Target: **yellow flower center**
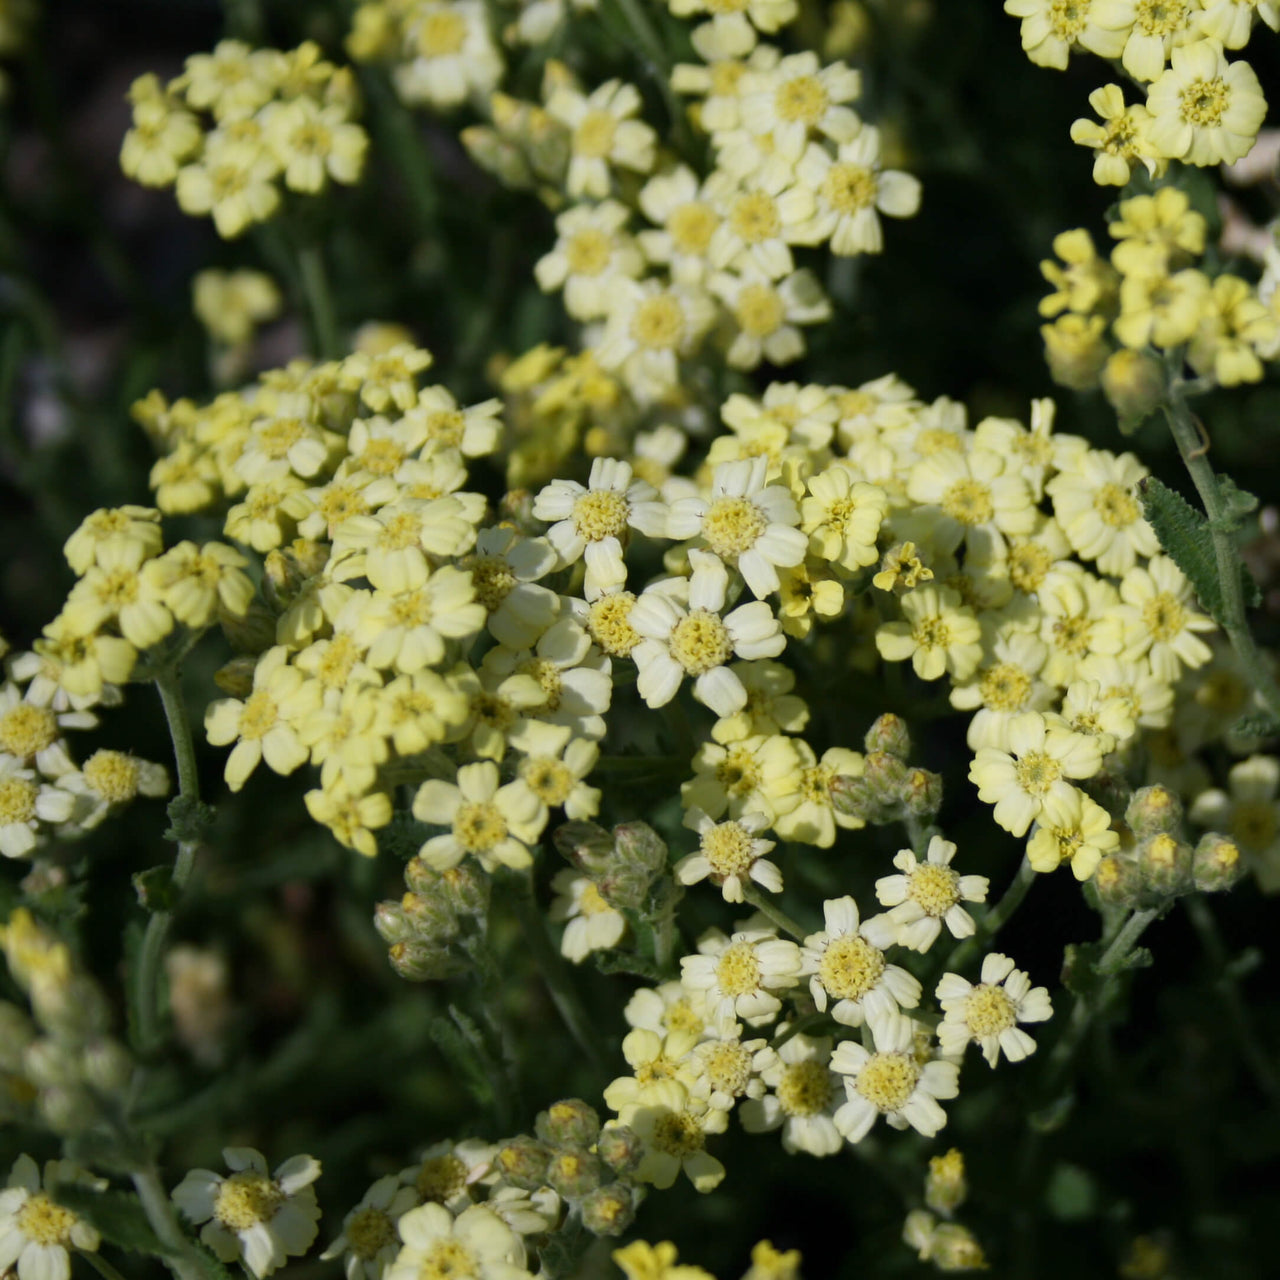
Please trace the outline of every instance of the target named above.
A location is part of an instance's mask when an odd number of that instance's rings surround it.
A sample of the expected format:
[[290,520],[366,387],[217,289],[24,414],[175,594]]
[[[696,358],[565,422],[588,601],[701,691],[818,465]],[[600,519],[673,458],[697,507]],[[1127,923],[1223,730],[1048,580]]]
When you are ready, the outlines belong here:
[[688,998],[682,997],[669,1005],[662,1016],[663,1024],[668,1031],[701,1034],[704,1028],[704,1021],[694,1010]]
[[841,162],[832,165],[823,182],[822,195],[835,210],[844,215],[852,215],[874,206],[877,193],[877,181],[875,171],[863,165],[846,162]]
[[778,89],[775,96],[775,104],[778,115],[783,121],[815,125],[827,110],[829,101],[826,90],[817,76],[805,75],[789,80]]
[[392,474],[404,460],[405,454],[404,449],[396,441],[385,438],[375,438],[368,441],[358,460],[361,467],[376,475],[384,476]]
[[1138,0],[1135,15],[1135,26],[1145,35],[1169,36],[1182,31],[1189,25],[1186,0]]
[[1154,641],[1170,641],[1181,633],[1186,623],[1186,611],[1176,597],[1165,592],[1158,594],[1144,604],[1142,612],[1144,621]]
[[630,329],[632,338],[640,347],[650,350],[675,350],[683,340],[685,329],[684,314],[678,302],[667,294],[660,294],[644,300],[637,308],[632,318]]
[[759,764],[749,750],[738,747],[728,749],[724,758],[716,767],[716,779],[728,795],[735,798],[746,795],[757,788],[761,781],[761,773]]
[[383,1249],[398,1241],[396,1226],[384,1210],[371,1206],[357,1212],[346,1225],[344,1229],[349,1252],[362,1260],[372,1260]]
[[753,244],[776,238],[781,230],[781,219],[775,200],[764,191],[745,193],[737,199],[730,216],[730,225],[739,238],[748,244]]
[[612,490],[588,491],[578,498],[573,505],[573,521],[578,534],[591,543],[610,537],[620,538],[626,529],[629,506],[625,494]]
[[507,822],[493,801],[463,803],[456,812],[453,824],[453,833],[466,852],[473,854],[485,854],[508,835]]
[[70,1232],[77,1222],[76,1216],[70,1211],[54,1203],[43,1191],[28,1197],[16,1217],[16,1225],[19,1233],[38,1245],[45,1246],[60,1245],[64,1247],[70,1243]]
[[565,247],[565,251],[571,273],[575,275],[597,276],[603,273],[609,264],[612,248],[609,238],[599,230],[589,228],[572,235]]
[[635,594],[628,592],[619,592],[600,597],[589,608],[586,621],[586,628],[592,639],[603,652],[612,656],[623,657],[628,656],[641,639],[629,622],[630,611],[635,602]]
[[864,416],[872,412],[877,403],[874,397],[866,392],[854,389],[843,393],[836,398],[836,403],[842,419],[850,419]]
[[464,18],[449,9],[441,8],[430,13],[422,22],[417,33],[417,48],[420,55],[425,58],[442,57],[456,54],[463,48],[467,33],[467,25]]
[[504,733],[511,728],[517,717],[516,711],[508,699],[502,696],[484,691],[480,691],[472,698],[471,711],[482,724]]
[[1091,0],[1051,0],[1048,13],[1049,20],[1055,35],[1064,40],[1073,40],[1081,34],[1087,25]]
[[307,434],[305,425],[297,419],[277,419],[270,422],[255,433],[257,446],[269,459],[278,460],[285,458],[291,448]]
[[357,486],[349,484],[338,484],[330,487],[322,492],[317,503],[317,510],[324,520],[329,530],[334,530],[348,518],[367,513],[368,508]]
[[668,221],[667,229],[678,252],[691,255],[699,255],[705,253],[718,222],[717,216],[709,206],[700,202],[690,202],[675,208]]
[[[747,69],[744,62],[728,60],[712,64],[709,69],[710,75],[710,87],[709,92],[711,96],[735,96],[742,77]],[[714,12],[711,2],[707,4],[708,9]]]
[[745,286],[740,292],[734,308],[735,317],[743,331],[752,337],[765,338],[776,332],[784,324],[785,312],[783,303],[777,291],[767,284],[753,283]]
[[1122,528],[1134,522],[1140,515],[1140,507],[1128,490],[1117,484],[1109,482],[1101,487],[1094,499],[1094,508],[1104,523],[1114,528]]
[[1060,619],[1054,623],[1053,630],[1056,643],[1066,653],[1077,656],[1081,655],[1088,651],[1093,622],[1086,613],[1078,616]]
[[817,1060],[806,1060],[801,1062],[786,1065],[776,1091],[777,1098],[784,1112],[789,1116],[807,1117],[819,1114],[827,1108],[832,1100],[833,1094],[829,1070]]
[[498,609],[517,584],[517,579],[505,559],[499,556],[478,556],[470,566],[476,598],[490,614]]
[[582,891],[578,903],[579,912],[582,916],[589,917],[614,910],[600,892],[598,888],[594,883],[590,883]]
[[652,1141],[654,1149],[665,1154],[681,1159],[699,1152],[705,1148],[705,1134],[694,1117],[685,1112],[670,1112],[660,1118],[654,1127]]
[[377,539],[377,546],[384,551],[396,551],[405,550],[419,545],[421,536],[421,521],[417,515],[405,512],[392,515],[387,521]]
[[1262,852],[1272,844],[1277,835],[1277,819],[1274,805],[1264,801],[1239,802],[1235,807],[1231,822],[1232,835],[1236,842],[1255,852]]
[[552,712],[558,709],[562,697],[563,685],[559,668],[550,660],[535,658],[520,665],[518,669],[521,673],[530,675],[539,683],[544,695],[544,701],[537,710]]
[[454,1198],[466,1186],[467,1170],[465,1164],[454,1154],[449,1153],[424,1160],[415,1178],[415,1188],[422,1201],[442,1203]]
[[27,759],[50,746],[56,740],[58,729],[56,715],[48,709],[24,703],[20,703],[0,716],[0,750],[21,759]]
[[1107,122],[1101,147],[1105,153],[1128,159],[1136,158],[1139,153],[1139,136],[1134,118],[1126,113]]
[[940,617],[925,617],[917,621],[912,627],[912,639],[918,647],[923,649],[946,648],[952,643],[950,629],[945,619]]
[[136,601],[139,593],[140,583],[137,573],[130,569],[116,569],[104,573],[95,588],[95,592],[104,604],[117,611]]
[[351,635],[337,635],[325,649],[316,669],[316,677],[327,687],[340,690],[347,682],[354,667],[361,657],[360,651]]
[[267,690],[257,690],[251,694],[244,704],[240,715],[239,736],[242,740],[258,740],[276,726],[279,720],[279,711],[276,703]]
[[998,1035],[1016,1024],[1016,1012],[1013,1002],[1002,987],[997,985],[980,984],[974,987],[966,999],[965,1008],[965,1019],[973,1036],[977,1038]]
[[1042,583],[1052,564],[1052,557],[1048,550],[1036,543],[1025,543],[1011,549],[1009,556],[1009,572],[1010,580],[1017,589],[1029,594],[1037,590]]
[[928,916],[943,917],[959,900],[959,874],[947,866],[930,863],[924,863],[918,865],[909,875],[909,895]]
[[427,415],[425,422],[428,438],[444,444],[456,446],[461,444],[465,431],[465,415],[456,409],[434,411]]
[[905,1053],[877,1053],[870,1058],[858,1073],[855,1087],[860,1094],[883,1112],[898,1112],[908,1102],[919,1080],[920,1068],[911,1056]]
[[840,1000],[859,1000],[875,987],[887,966],[881,950],[859,935],[851,934],[833,939],[824,950],[818,969],[819,981],[829,994]]
[[802,768],[797,788],[804,802],[830,807],[830,787],[836,773],[834,766],[816,765]]
[[1015,763],[1015,775],[1018,783],[1022,790],[1033,796],[1043,797],[1061,776],[1061,767],[1053,757],[1043,752],[1032,752]]
[[110,803],[123,803],[133,799],[137,794],[139,783],[139,769],[137,761],[124,753],[104,749],[94,753],[84,765],[82,772],[86,782],[97,794]]
[[1017,665],[1010,663],[999,663],[989,669],[980,680],[980,690],[984,705],[991,710],[1006,712],[1016,711],[1024,705],[1032,689],[1032,679]]
[[708,829],[701,839],[701,850],[708,859],[715,875],[722,878],[747,873],[757,857],[754,851],[754,837],[737,821],[726,821]]
[[760,989],[762,976],[760,965],[752,945],[747,942],[738,942],[730,945],[723,953],[716,966],[716,976],[719,987],[725,994],[736,997],[747,995]]
[[748,7],[751,0],[705,0],[706,10],[714,15],[724,15],[745,11]]
[[724,664],[733,655],[732,641],[727,628],[717,615],[704,610],[694,610],[676,624],[671,633],[669,644],[671,656],[691,675],[700,675]]
[[923,458],[946,452],[963,452],[963,442],[957,433],[940,428],[934,427],[921,432],[915,442],[916,451]]
[[1229,90],[1221,77],[1208,80],[1197,78],[1181,92],[1180,100],[1182,117],[1185,122],[1198,127],[1218,127],[1229,104]]
[[617,122],[609,112],[601,110],[592,110],[587,112],[578,125],[573,135],[572,148],[574,153],[585,158],[602,159],[608,156],[613,146]]
[[563,804],[573,789],[575,779],[567,766],[560,761],[550,757],[534,757],[521,761],[520,774],[526,784],[543,803],[551,807]]
[[389,618],[393,625],[410,628],[424,626],[433,619],[430,596],[425,590],[419,589],[397,598],[392,602],[389,611]]
[[990,520],[995,512],[989,487],[976,480],[966,479],[951,485],[943,495],[941,506],[946,514],[961,523],[972,526],[982,524]]
[[714,1090],[732,1097],[741,1097],[749,1086],[752,1075],[752,1053],[737,1042],[725,1041],[717,1044],[703,1057],[703,1065],[706,1077]]
[[279,1210],[286,1198],[279,1186],[265,1174],[252,1170],[243,1170],[232,1175],[223,1181],[215,1199],[214,1217],[231,1232],[240,1232],[269,1221]]
[[450,1238],[434,1241],[426,1250],[418,1263],[417,1280],[473,1280],[481,1272],[473,1253],[457,1240]]
[[703,520],[702,531],[706,543],[715,554],[723,558],[736,556],[750,549],[767,529],[767,520],[763,511],[754,503],[743,497],[726,496],[717,499],[711,504]]

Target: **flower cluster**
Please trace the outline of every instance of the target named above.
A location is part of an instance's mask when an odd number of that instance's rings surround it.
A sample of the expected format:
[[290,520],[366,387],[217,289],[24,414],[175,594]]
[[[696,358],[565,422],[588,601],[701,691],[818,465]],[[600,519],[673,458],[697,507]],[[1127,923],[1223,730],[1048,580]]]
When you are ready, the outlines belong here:
[[360,100],[352,73],[323,59],[319,47],[311,41],[289,51],[252,47],[237,40],[224,40],[210,53],[189,56],[183,73],[165,85],[150,72],[133,81],[130,91],[134,121],[122,144],[121,165],[127,175],[147,187],[174,186],[180,209],[192,216],[211,216],[220,236],[230,239],[276,215],[285,192],[314,197],[333,183],[352,185],[359,180],[368,144],[367,134],[354,120]]

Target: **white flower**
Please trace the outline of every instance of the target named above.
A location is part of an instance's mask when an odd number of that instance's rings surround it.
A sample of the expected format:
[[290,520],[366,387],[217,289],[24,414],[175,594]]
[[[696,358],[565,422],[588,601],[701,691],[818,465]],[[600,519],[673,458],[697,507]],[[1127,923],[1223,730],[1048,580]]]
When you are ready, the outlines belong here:
[[607,199],[597,205],[578,205],[561,214],[556,221],[558,239],[551,252],[543,256],[535,265],[535,276],[542,291],[563,290],[565,307],[570,316],[582,322],[606,316],[610,308],[609,293],[618,278],[635,278],[643,272],[644,259],[637,245],[624,229],[630,214],[625,205]]
[[660,537],[666,533],[666,509],[650,485],[641,479],[633,481],[630,463],[610,458],[597,458],[593,463],[587,486],[571,480],[556,479],[542,489],[534,500],[533,515],[540,520],[555,521],[546,534],[564,566],[585,559],[584,595],[589,599],[625,584],[627,574],[623,556],[623,541],[632,527],[649,536]]
[[643,638],[631,654],[638,668],[637,689],[650,707],[659,708],[672,700],[686,675],[694,677],[694,696],[721,716],[731,715],[746,705],[747,694],[736,674],[727,665],[734,656],[746,659],[777,657],[787,644],[775,616],[765,601],[752,601],[721,617],[729,582],[725,568],[714,556],[694,551],[689,554],[695,570],[689,582],[689,598],[687,610],[662,589],[650,588],[642,594],[631,609],[630,624]]
[[342,1232],[321,1255],[322,1261],[342,1257],[347,1280],[379,1280],[402,1246],[397,1230],[398,1220],[405,1212],[418,1204],[418,1195],[413,1187],[402,1185],[400,1176],[393,1174],[379,1179],[370,1187],[361,1200],[344,1218]]
[[810,976],[809,989],[819,1011],[824,1012],[832,999],[831,1018],[845,1026],[887,1026],[900,1020],[900,1010],[917,1007],[922,986],[908,971],[885,961],[884,950],[896,939],[896,928],[885,914],[861,922],[857,905],[851,895],[824,902],[825,930],[805,938],[802,973]]
[[191,1170],[171,1194],[176,1206],[194,1223],[204,1223],[199,1237],[224,1263],[241,1259],[254,1276],[262,1278],[285,1264],[289,1256],[303,1256],[317,1236],[319,1212],[312,1184],[322,1171],[319,1162],[309,1155],[290,1157],[269,1176],[264,1156],[250,1148],[225,1148],[222,1155],[232,1174],[226,1177],[205,1169]]
[[709,877],[713,883],[721,887],[726,902],[741,902],[744,876],[772,892],[781,893],[783,885],[781,873],[776,865],[763,856],[775,847],[775,842],[758,838],[756,833],[770,826],[768,817],[759,813],[744,814],[740,819],[717,822],[696,806],[686,814],[685,825],[696,831],[700,838],[699,850],[680,860],[673,870],[680,884],[691,884]]
[[682,957],[681,983],[690,991],[705,992],[712,1019],[730,1019],[736,1016],[749,1025],[757,1026],[772,1020],[781,1009],[781,1002],[773,993],[795,986],[801,970],[801,954],[798,945],[763,929],[738,931],[729,937],[713,927],[698,940],[698,955]]
[[743,1041],[740,1023],[720,1023],[714,1037],[697,1044],[680,1062],[677,1070],[695,1102],[704,1104],[713,1110],[728,1113],[739,1101],[759,1099],[767,1087],[761,1075],[776,1063],[776,1055],[763,1037]]
[[775,1061],[762,1069],[761,1080],[771,1091],[761,1097],[744,1102],[740,1114],[744,1130],[751,1133],[768,1131],[781,1127],[783,1149],[791,1155],[800,1150],[819,1157],[835,1154],[842,1147],[843,1139],[834,1122],[835,1113],[842,1101],[841,1078],[829,1068],[833,1042],[827,1037],[818,1038],[797,1034],[790,1037],[776,1052]]
[[708,273],[710,244],[721,219],[717,206],[717,198],[729,181],[726,175],[717,170],[700,186],[697,176],[688,166],[680,165],[673,170],[655,175],[643,187],[638,198],[641,211],[658,230],[640,231],[636,237],[651,263],[668,266],[674,283],[697,286]]
[[858,1143],[870,1130],[881,1113],[892,1127],[904,1129],[910,1126],[929,1138],[945,1126],[947,1117],[938,1100],[954,1098],[958,1092],[958,1068],[954,1063],[940,1060],[920,1062],[914,1050],[915,1023],[906,1017],[873,1029],[875,1050],[874,1054],[852,1040],[841,1041],[831,1059],[832,1069],[846,1076],[847,1102],[835,1113],[834,1124],[850,1143]]
[[568,86],[555,90],[547,104],[547,113],[571,131],[569,165],[566,180],[566,193],[573,198],[590,197],[602,200],[610,194],[611,165],[647,173],[654,164],[656,135],[651,126],[633,118],[643,105],[639,90],[614,78],[600,86],[587,97]]
[[935,993],[945,1013],[944,1021],[938,1027],[939,1041],[944,1054],[960,1054],[971,1040],[979,1044],[989,1065],[994,1067],[1002,1050],[1009,1061],[1020,1061],[1034,1052],[1035,1042],[1016,1023],[1045,1021],[1052,1016],[1052,1007],[1046,987],[1032,988],[1028,974],[1015,968],[1012,958],[995,953],[986,955],[981,970],[981,983],[976,985],[953,973],[946,973],[939,982]]
[[595,881],[571,868],[564,868],[555,875],[551,885],[557,895],[548,911],[552,922],[566,922],[560,948],[563,955],[574,963],[580,963],[592,951],[609,950],[618,944],[627,928],[626,918],[602,897]]
[[962,905],[962,901],[985,902],[989,883],[986,877],[974,875],[961,876],[949,866],[957,846],[936,835],[931,838],[925,862],[919,862],[912,850],[900,850],[893,862],[901,873],[876,880],[875,891],[881,905],[890,907],[889,917],[898,928],[898,944],[922,952],[928,950],[938,936],[944,922],[954,938],[968,937],[975,931],[974,921]]
[[450,832],[430,838],[423,845],[419,853],[435,870],[445,870],[457,865],[467,853],[476,858],[488,872],[501,865],[519,869],[529,866],[533,858],[527,845],[534,843],[541,833],[546,810],[531,792],[515,783],[499,787],[498,766],[487,760],[462,766],[456,774],[456,784],[430,778],[419,787],[413,803],[413,814],[419,821],[451,826]]
[[821,67],[817,53],[807,51],[782,58],[773,69],[746,73],[741,90],[741,116],[744,126],[755,135],[770,135],[776,152],[792,162],[799,158],[813,131],[839,143],[851,141],[861,127],[857,114],[845,104],[858,98],[861,86],[859,73],[838,61]]
[[679,359],[692,354],[715,318],[715,302],[699,287],[675,286],[668,288],[653,278],[640,281],[619,280],[613,292],[610,311],[594,353],[599,363],[606,370],[620,370],[631,392],[644,403],[659,400],[675,389],[679,381]]
[[739,329],[725,358],[731,367],[747,370],[756,368],[764,359],[778,366],[799,359],[805,352],[804,338],[797,326],[818,324],[831,318],[831,305],[816,277],[804,268],[774,283],[756,267],[748,263],[740,267],[737,274],[717,273],[708,282],[709,289],[723,301]]
[[668,536],[678,539],[700,537],[710,551],[728,566],[736,566],[758,600],[779,588],[778,566],[792,567],[802,562],[809,540],[799,528],[800,511],[789,490],[781,485],[767,485],[768,458],[758,457],[720,463],[716,468],[709,497],[678,499],[671,504],[668,520]]
[[[12,756],[0,755],[0,855],[9,858],[27,857],[42,839],[41,823],[62,823],[71,819],[75,806],[75,797],[61,779],[57,785],[49,785],[32,770],[22,768],[18,760]],[[78,775],[67,775],[67,780]]]
[[386,1273],[386,1280],[420,1280],[424,1277],[452,1275],[467,1277],[471,1280],[529,1280],[524,1246],[518,1235],[492,1211],[478,1204],[466,1209],[456,1218],[440,1204],[428,1203],[411,1210],[400,1218],[398,1228],[404,1245]]
[[75,767],[60,731],[68,729],[92,729],[98,725],[98,718],[89,711],[58,711],[35,702],[29,693],[25,698],[18,685],[6,680],[0,687],[0,753],[14,757],[21,763],[31,763],[45,778],[55,778],[73,771]]
[[491,39],[484,5],[477,0],[454,0],[414,5],[409,11],[413,16],[405,31],[408,59],[397,61],[393,75],[398,93],[406,103],[428,102],[439,109],[460,105],[471,93],[482,99],[499,83],[503,70],[503,59]]
[[[70,1280],[70,1249],[95,1251],[99,1244],[99,1233],[69,1210],[55,1203],[42,1188],[39,1168],[30,1156],[21,1153],[15,1161],[9,1176],[6,1189],[0,1192],[0,1274],[12,1275],[8,1268],[14,1267],[18,1280]],[[105,1181],[91,1178],[68,1161],[50,1161],[45,1166],[44,1183],[67,1182],[87,1183],[98,1189],[106,1187]]]
[[501,525],[478,531],[474,553],[459,562],[459,567],[470,570],[476,599],[487,609],[489,631],[499,642],[518,649],[534,643],[556,618],[559,605],[556,593],[536,583],[556,565],[556,553],[545,538],[523,538],[514,527]]

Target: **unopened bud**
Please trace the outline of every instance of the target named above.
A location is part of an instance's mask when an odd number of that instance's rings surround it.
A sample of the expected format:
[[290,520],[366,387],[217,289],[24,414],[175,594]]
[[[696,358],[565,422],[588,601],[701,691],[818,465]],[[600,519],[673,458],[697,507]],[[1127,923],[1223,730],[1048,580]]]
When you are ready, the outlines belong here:
[[460,972],[465,967],[444,948],[420,941],[398,942],[390,947],[388,953],[390,962],[399,976],[409,981],[427,981],[444,979]]
[[409,892],[401,898],[401,906],[405,921],[413,927],[419,939],[442,945],[458,935],[459,929],[458,920],[449,903],[439,894],[421,895]]
[[586,821],[572,821],[559,826],[551,838],[559,853],[574,867],[593,878],[605,872],[613,853],[614,841],[609,832],[594,823]]
[[77,1086],[81,1080],[81,1070],[79,1057],[68,1045],[52,1038],[43,1037],[29,1043],[24,1054],[22,1073],[36,1086],[41,1089]]
[[902,793],[902,802],[908,813],[915,817],[929,817],[936,814],[942,802],[943,781],[941,775],[922,769],[916,768],[909,771]]
[[49,1127],[58,1133],[67,1134],[83,1131],[93,1125],[98,1118],[97,1108],[88,1093],[80,1087],[41,1089],[37,1103],[38,1110]]
[[441,881],[446,900],[458,914],[480,917],[487,914],[491,890],[491,877],[478,865],[460,864],[441,873]]
[[253,678],[257,663],[256,655],[244,654],[231,659],[214,673],[214,682],[222,692],[237,698],[246,698],[252,692]]
[[233,649],[242,654],[255,655],[263,653],[275,643],[276,633],[276,618],[263,603],[253,601],[242,615],[237,615],[225,609],[219,609],[218,620],[224,634]]
[[945,1272],[961,1272],[987,1269],[987,1263],[981,1246],[968,1229],[956,1223],[943,1223],[936,1227],[933,1234],[930,1259],[939,1270]]
[[1139,350],[1121,349],[1110,355],[1102,371],[1101,383],[1104,394],[1118,415],[1122,433],[1129,434],[1164,401],[1166,390],[1166,374],[1162,362],[1154,356]]
[[1195,887],[1203,892],[1215,892],[1231,888],[1245,872],[1244,862],[1238,847],[1233,841],[1215,831],[1204,834],[1195,849],[1192,860],[1192,873]]
[[630,1184],[615,1182],[590,1193],[582,1202],[579,1208],[583,1226],[595,1236],[618,1236],[626,1231],[634,1219],[636,1210],[635,1193]]
[[129,1053],[120,1042],[111,1037],[101,1037],[84,1048],[81,1066],[85,1083],[98,1092],[108,1095],[120,1092],[127,1086],[132,1075],[133,1063]]
[[550,1153],[546,1147],[530,1136],[521,1134],[513,1138],[500,1147],[494,1157],[493,1164],[511,1184],[525,1190],[534,1190],[546,1184]]
[[1075,390],[1090,390],[1097,386],[1101,371],[1110,352],[1105,336],[1107,321],[1103,316],[1086,316],[1070,313],[1058,318],[1056,322],[1041,327],[1041,334],[1045,344],[1045,354],[1053,381]]
[[285,551],[273,549],[264,557],[262,587],[267,603],[274,609],[283,613],[297,596],[306,580],[301,567],[294,556]]
[[1167,833],[1159,833],[1140,842],[1137,855],[1144,886],[1149,891],[1162,897],[1183,892],[1189,887],[1191,870],[1191,849]]
[[625,1175],[637,1168],[644,1154],[644,1146],[638,1134],[626,1125],[612,1123],[601,1130],[597,1142],[597,1152],[602,1160],[618,1175]]
[[1100,860],[1092,878],[1092,882],[1100,898],[1104,903],[1129,906],[1134,904],[1140,887],[1140,878],[1138,868],[1132,860],[1115,855],[1107,855]]
[[600,1134],[600,1121],[597,1111],[582,1099],[570,1098],[553,1103],[546,1111],[539,1114],[535,1122],[535,1131],[539,1139],[551,1146],[590,1147]]
[[1141,788],[1135,791],[1125,811],[1125,822],[1139,838],[1157,834],[1174,832],[1181,821],[1183,812],[1181,800],[1165,786],[1155,785]]
[[616,857],[642,872],[647,872],[650,880],[666,867],[668,852],[667,845],[647,823],[636,821],[616,826],[613,832]]
[[904,761],[909,757],[911,746],[909,731],[906,723],[901,717],[887,712],[876,719],[868,730],[864,739],[865,750],[869,753],[884,753]]
[[964,1202],[968,1191],[963,1156],[958,1149],[952,1148],[943,1155],[931,1157],[925,1183],[925,1202],[928,1207],[938,1213],[949,1216]]
[[554,1153],[547,1167],[546,1183],[566,1200],[580,1200],[598,1188],[601,1181],[601,1164],[597,1157],[582,1149],[565,1149]]
[[8,1002],[0,1002],[0,1072],[21,1073],[24,1050],[35,1038],[36,1030],[25,1011]]
[[378,903],[375,908],[373,920],[375,929],[384,942],[393,945],[416,939],[417,931],[412,922],[407,916],[401,903],[387,900]]
[[837,775],[831,782],[829,789],[834,810],[844,816],[857,818],[865,822],[877,820],[870,815],[880,809],[874,800],[871,787],[864,778],[856,778],[849,775]]

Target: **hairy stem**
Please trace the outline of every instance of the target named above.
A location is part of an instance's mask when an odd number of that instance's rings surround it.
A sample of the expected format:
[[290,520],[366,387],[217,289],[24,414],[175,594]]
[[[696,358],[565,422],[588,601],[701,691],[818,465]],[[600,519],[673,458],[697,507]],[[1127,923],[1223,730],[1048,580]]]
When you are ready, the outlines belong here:
[[802,944],[812,930],[807,930],[799,923],[776,906],[762,893],[751,885],[743,884],[742,889],[743,899],[754,907],[769,919],[780,929]]
[[978,924],[974,934],[954,948],[944,965],[945,970],[954,972],[990,943],[1021,905],[1037,874],[1025,856],[1012,882],[999,901]]
[[199,1263],[195,1247],[183,1231],[172,1203],[165,1191],[154,1166],[149,1164],[132,1172],[132,1180],[150,1225],[158,1238],[171,1252],[164,1260],[177,1280],[205,1280],[205,1272]]
[[332,297],[322,251],[318,242],[301,246],[297,252],[301,283],[311,320],[317,356],[323,359],[332,359],[340,356],[337,327]]

